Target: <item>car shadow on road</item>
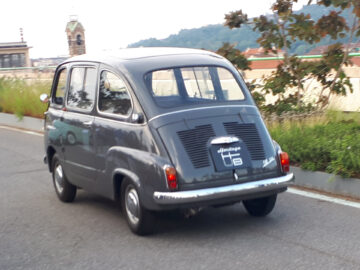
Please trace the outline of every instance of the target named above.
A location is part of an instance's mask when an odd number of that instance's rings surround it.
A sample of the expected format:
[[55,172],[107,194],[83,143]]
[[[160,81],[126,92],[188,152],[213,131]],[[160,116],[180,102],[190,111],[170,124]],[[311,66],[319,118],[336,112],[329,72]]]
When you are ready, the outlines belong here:
[[234,234],[247,234],[251,231],[260,230],[277,225],[279,221],[270,214],[268,217],[258,218],[252,217],[247,214],[241,203],[237,203],[232,206],[227,206],[219,208],[208,207],[204,209],[196,215],[189,218],[185,218],[180,211],[176,211],[161,213],[158,215],[157,224],[157,235],[164,235],[168,236],[169,234],[182,235],[197,235],[197,238],[202,237],[209,237],[210,234],[213,239],[217,237],[222,238],[225,236],[234,236]]
[[[217,238],[215,237],[223,238],[227,236],[231,237],[235,234],[246,234],[257,231],[262,232],[269,229],[273,229],[280,225],[278,224],[286,221],[284,215],[280,215],[276,209],[267,217],[258,218],[249,216],[240,202],[231,206],[219,207],[218,208],[210,207],[205,208],[194,216],[186,218],[183,211],[179,210],[158,212],[155,213],[156,219],[154,235],[147,236],[151,238],[167,238],[172,237],[179,238],[183,237],[188,238],[196,235],[197,238],[208,237]],[[117,221],[125,226],[126,222],[124,217],[121,212],[120,203],[112,201],[103,197],[85,192],[79,192],[74,202],[75,205],[89,209],[95,214],[104,215],[112,220],[115,218]]]

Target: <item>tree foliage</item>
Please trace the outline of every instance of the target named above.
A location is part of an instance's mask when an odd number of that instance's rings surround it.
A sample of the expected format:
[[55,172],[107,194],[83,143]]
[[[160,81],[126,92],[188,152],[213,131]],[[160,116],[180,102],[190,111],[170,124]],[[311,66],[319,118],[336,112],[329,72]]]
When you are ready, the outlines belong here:
[[[342,67],[352,64],[349,57],[349,45],[355,37],[360,36],[360,0],[325,0],[313,1],[319,6],[336,8],[337,11],[331,10],[317,19],[312,18],[310,14],[300,13],[294,13],[293,6],[298,0],[276,0],[271,9],[273,14],[269,16],[261,16],[251,19],[241,10],[225,14],[225,25],[231,29],[247,26],[260,33],[257,43],[264,48],[266,52],[271,52],[283,55],[283,60],[271,76],[265,79],[262,88],[263,93],[270,93],[277,97],[277,101],[273,104],[266,106],[265,109],[270,113],[275,112],[279,114],[285,111],[291,110],[302,111],[317,108],[321,109],[328,105],[331,94],[345,95],[348,88],[352,92],[352,86]],[[291,50],[296,43],[300,41],[310,44],[318,44],[324,37],[335,41],[340,38],[348,38],[348,44],[344,45],[337,43],[328,47],[320,61],[308,61],[299,59]],[[305,103],[304,96],[307,90],[305,82],[310,79],[318,81],[322,87],[315,105]],[[350,22],[345,19],[342,10],[350,10],[352,15]],[[288,88],[296,90],[289,93]],[[309,4],[314,2],[310,0]]]
[[235,48],[235,44],[225,43],[224,42],[223,46],[216,51],[217,54],[221,55],[226,58],[235,66],[239,69],[242,70],[251,70],[250,66],[250,62],[247,59],[241,52],[241,51]]

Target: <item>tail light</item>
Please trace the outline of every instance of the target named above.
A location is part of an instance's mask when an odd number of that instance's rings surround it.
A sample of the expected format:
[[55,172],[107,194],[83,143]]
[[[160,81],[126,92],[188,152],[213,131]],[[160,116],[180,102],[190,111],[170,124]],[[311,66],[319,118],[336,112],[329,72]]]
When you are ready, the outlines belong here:
[[287,153],[285,152],[281,152],[279,156],[280,157],[280,161],[282,169],[282,170],[284,173],[289,172],[289,157]]
[[176,170],[175,168],[170,166],[166,166],[164,170],[165,170],[166,178],[168,187],[170,190],[174,190],[177,189],[178,185],[177,181]]

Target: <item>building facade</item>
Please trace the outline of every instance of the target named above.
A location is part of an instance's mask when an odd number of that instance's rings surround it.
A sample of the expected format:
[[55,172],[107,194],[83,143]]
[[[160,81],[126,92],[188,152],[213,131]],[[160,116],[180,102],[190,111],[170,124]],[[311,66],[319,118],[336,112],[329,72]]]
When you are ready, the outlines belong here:
[[29,49],[32,47],[28,47],[26,42],[8,42],[6,43],[0,43],[0,68],[26,67],[30,67],[31,65],[29,54]]

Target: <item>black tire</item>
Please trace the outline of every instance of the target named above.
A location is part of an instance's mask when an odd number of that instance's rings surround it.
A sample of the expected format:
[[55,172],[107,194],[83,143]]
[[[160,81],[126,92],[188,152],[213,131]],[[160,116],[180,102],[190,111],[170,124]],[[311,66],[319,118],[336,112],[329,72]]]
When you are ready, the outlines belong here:
[[77,188],[68,181],[65,175],[65,173],[57,155],[55,154],[52,159],[52,175],[55,191],[59,199],[63,202],[70,202],[74,201],[76,194]]
[[141,235],[145,235],[152,234],[154,230],[155,217],[153,213],[142,206],[140,198],[138,189],[134,183],[129,179],[124,179],[121,188],[121,200],[122,212],[125,217],[129,227],[134,234]]
[[274,208],[276,202],[277,196],[277,194],[269,196],[266,197],[249,200],[244,200],[243,203],[247,211],[250,215],[258,217],[262,217],[268,215]]

